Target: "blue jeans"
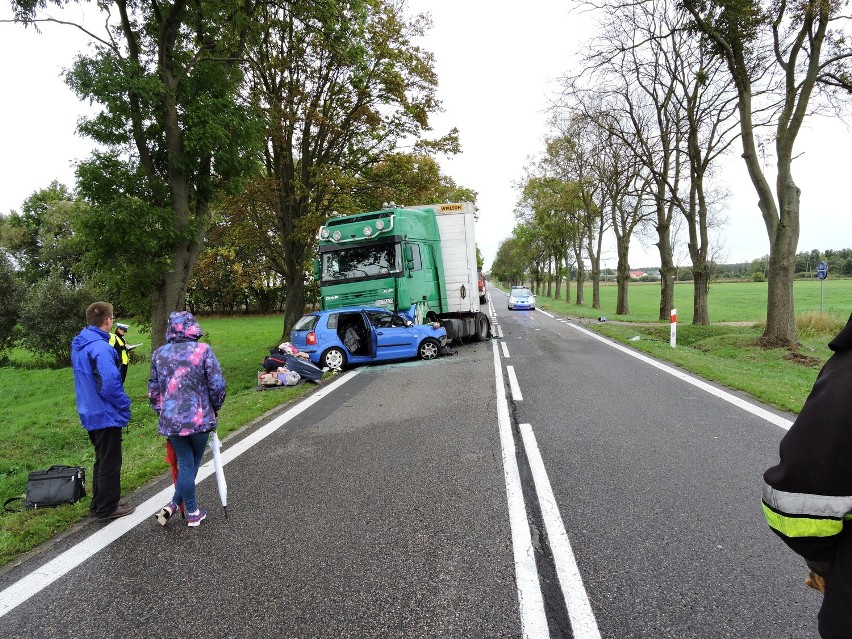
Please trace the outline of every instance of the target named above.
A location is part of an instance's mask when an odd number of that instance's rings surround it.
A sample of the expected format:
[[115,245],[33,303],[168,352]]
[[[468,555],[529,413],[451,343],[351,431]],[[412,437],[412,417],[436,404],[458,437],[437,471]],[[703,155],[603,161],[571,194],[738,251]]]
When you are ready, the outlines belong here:
[[209,431],[186,436],[169,436],[168,439],[172,446],[177,457],[178,475],[175,485],[175,491],[172,501],[179,505],[183,500],[187,512],[194,512],[198,507],[196,497],[196,490],[195,481],[209,437]]

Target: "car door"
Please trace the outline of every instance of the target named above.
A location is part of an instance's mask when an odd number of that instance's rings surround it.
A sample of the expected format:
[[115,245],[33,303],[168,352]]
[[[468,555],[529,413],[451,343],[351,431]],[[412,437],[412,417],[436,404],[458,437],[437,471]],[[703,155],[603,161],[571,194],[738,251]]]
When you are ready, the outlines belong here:
[[391,312],[376,310],[370,310],[365,313],[376,337],[376,358],[380,360],[410,358],[416,354],[417,344],[417,334],[405,324],[403,320]]

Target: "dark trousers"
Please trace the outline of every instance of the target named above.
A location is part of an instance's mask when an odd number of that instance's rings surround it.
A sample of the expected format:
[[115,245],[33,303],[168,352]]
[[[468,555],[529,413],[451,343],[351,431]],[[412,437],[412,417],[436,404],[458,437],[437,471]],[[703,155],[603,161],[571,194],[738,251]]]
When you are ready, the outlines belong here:
[[92,477],[92,498],[90,506],[90,511],[94,516],[99,518],[108,516],[115,510],[118,504],[121,492],[120,483],[120,474],[122,463],[122,429],[118,427],[108,427],[103,429],[88,431],[89,437],[95,449],[95,458]]
[[818,614],[819,624],[819,636],[825,639],[849,639],[852,629],[852,527],[847,521],[843,530],[838,536],[833,559],[827,565],[825,572],[826,589],[822,606]]

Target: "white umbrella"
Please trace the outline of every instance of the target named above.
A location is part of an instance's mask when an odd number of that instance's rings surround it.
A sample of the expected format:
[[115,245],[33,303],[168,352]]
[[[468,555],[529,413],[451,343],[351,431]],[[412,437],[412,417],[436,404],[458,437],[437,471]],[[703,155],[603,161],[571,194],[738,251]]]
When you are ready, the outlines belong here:
[[213,455],[213,462],[216,478],[218,490],[226,519],[228,518],[227,505],[227,484],[225,478],[220,454],[221,448],[221,443],[216,432],[213,431],[209,442]]

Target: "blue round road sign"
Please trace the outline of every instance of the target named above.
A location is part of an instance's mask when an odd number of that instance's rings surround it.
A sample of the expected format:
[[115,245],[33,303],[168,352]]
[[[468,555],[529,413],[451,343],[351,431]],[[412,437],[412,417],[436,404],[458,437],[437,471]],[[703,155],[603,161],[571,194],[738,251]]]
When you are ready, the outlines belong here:
[[823,280],[827,277],[828,267],[825,261],[819,261],[817,267],[817,275],[818,279]]

